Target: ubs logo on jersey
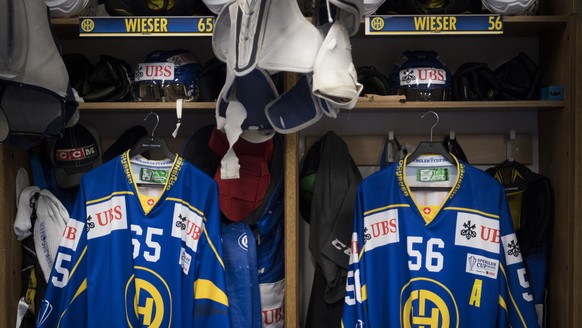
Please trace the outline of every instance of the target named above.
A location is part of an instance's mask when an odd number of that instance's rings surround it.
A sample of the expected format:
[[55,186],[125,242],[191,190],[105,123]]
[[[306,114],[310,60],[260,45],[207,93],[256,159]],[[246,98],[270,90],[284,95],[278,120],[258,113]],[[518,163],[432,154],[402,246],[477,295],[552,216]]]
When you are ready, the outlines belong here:
[[110,234],[113,230],[127,229],[127,221],[125,196],[115,196],[104,202],[87,206],[87,238],[92,239]]
[[386,211],[375,213],[368,216],[364,217],[364,235],[365,251],[369,251],[375,248],[392,243],[396,243],[399,242],[399,232],[398,211],[395,209],[391,209]]
[[262,310],[262,313],[264,326],[275,325],[279,324],[284,322],[284,316],[283,307],[279,307],[279,308],[270,309],[266,309]]
[[263,328],[281,328],[285,326],[284,299],[285,281],[284,279],[273,283],[263,283],[259,284]]
[[461,236],[463,236],[469,240],[472,238],[475,238],[477,235],[475,231],[476,225],[471,223],[470,219],[469,221],[463,223],[463,228],[465,228],[461,230]]
[[172,234],[173,237],[180,238],[192,251],[196,252],[197,248],[198,242],[203,232],[204,227],[203,218],[197,213],[180,203],[176,203],[174,209],[173,217]]
[[359,261],[359,252],[358,235],[356,232],[352,233],[352,234],[350,250],[349,264],[358,263]]
[[510,265],[522,262],[522,258],[519,245],[516,237],[515,233],[513,233],[508,235],[501,237],[503,245],[504,252],[507,265]]
[[455,245],[467,246],[470,247],[485,250],[499,255],[501,238],[500,239],[499,221],[495,219],[492,219],[479,215],[467,213],[458,213],[457,216],[455,238]]
[[450,290],[440,282],[426,278],[415,278],[411,280],[402,288],[401,293],[400,307],[401,311],[401,324],[403,328],[421,327],[442,328],[459,327],[459,314],[456,302]]
[[83,222],[70,218],[67,225],[63,231],[63,233],[60,245],[61,246],[68,248],[74,251],[76,251],[79,241],[81,237],[82,231],[85,225]]
[[141,267],[134,267],[136,273],[131,276],[126,285],[125,294],[125,306],[127,321],[132,328],[132,323],[140,323],[136,326],[155,327],[171,327],[172,301],[172,297],[168,285],[163,278],[153,271],[147,268]]

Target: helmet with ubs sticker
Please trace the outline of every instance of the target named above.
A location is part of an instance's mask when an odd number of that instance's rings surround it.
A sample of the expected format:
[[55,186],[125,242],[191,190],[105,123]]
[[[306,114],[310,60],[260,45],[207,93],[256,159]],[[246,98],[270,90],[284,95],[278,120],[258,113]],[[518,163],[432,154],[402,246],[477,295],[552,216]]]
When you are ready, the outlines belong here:
[[176,50],[164,51],[158,50],[147,55],[143,63],[138,64],[135,73],[135,99],[139,101],[174,101],[178,99],[184,99],[188,101],[196,101],[198,96],[198,77],[201,69],[201,65],[197,61],[193,54],[185,50],[177,49]]
[[405,95],[408,101],[435,101],[450,100],[452,77],[449,70],[435,51],[405,51],[400,60],[395,66],[389,77],[390,89],[390,94]]

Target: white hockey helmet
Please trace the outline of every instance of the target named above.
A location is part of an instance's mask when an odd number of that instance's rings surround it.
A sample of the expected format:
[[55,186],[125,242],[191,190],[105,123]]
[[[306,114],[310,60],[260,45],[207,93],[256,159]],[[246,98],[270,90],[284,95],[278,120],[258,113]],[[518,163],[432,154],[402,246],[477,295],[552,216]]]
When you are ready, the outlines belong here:
[[377,9],[383,4],[385,0],[364,0],[363,3],[363,10],[362,14],[365,15],[371,15],[375,14]]
[[214,14],[218,15],[225,6],[230,3],[234,1],[235,0],[203,0],[203,2],[209,10],[213,12]]
[[46,5],[49,7],[51,17],[62,18],[66,17],[89,16],[93,16],[95,13],[97,8],[98,2],[97,0],[45,0]]
[[482,0],[482,3],[485,8],[486,9],[493,13],[507,16],[520,15],[535,15],[538,10],[538,0]]

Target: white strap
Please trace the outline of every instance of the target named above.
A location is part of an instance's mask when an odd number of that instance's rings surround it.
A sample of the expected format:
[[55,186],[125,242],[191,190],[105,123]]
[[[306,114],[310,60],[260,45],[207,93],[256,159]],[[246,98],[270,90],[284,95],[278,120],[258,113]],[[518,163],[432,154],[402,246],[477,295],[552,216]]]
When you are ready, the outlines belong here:
[[229,148],[221,161],[221,179],[236,179],[240,178],[240,167],[238,158],[235,153],[233,147],[242,133],[242,124],[247,116],[246,110],[242,104],[239,101],[232,99],[229,103],[225,113],[226,118],[224,126],[224,131],[226,134],[229,144]]
[[178,131],[181,125],[182,112],[183,104],[183,99],[177,99],[176,102],[176,110],[177,120],[176,127],[172,135],[175,139],[177,137]]
[[26,301],[24,297],[23,297],[19,300],[18,304],[17,309],[16,328],[20,328],[25,315],[30,306]]

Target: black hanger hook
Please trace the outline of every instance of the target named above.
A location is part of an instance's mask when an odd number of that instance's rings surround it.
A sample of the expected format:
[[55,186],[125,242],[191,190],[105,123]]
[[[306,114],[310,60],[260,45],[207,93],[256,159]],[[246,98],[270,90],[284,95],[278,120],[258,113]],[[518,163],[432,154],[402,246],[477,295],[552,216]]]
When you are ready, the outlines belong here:
[[151,136],[153,139],[155,131],[156,130],[159,123],[159,115],[156,113],[152,111],[150,111],[146,116],[144,119],[145,122],[151,114],[155,115],[156,119],[156,122],[151,132]]
[[430,142],[433,142],[433,131],[434,127],[438,124],[439,120],[440,119],[438,114],[436,112],[432,111],[428,111],[422,115],[421,118],[424,118],[427,114],[431,113],[435,115],[436,117],[436,122],[431,126],[430,133]]

